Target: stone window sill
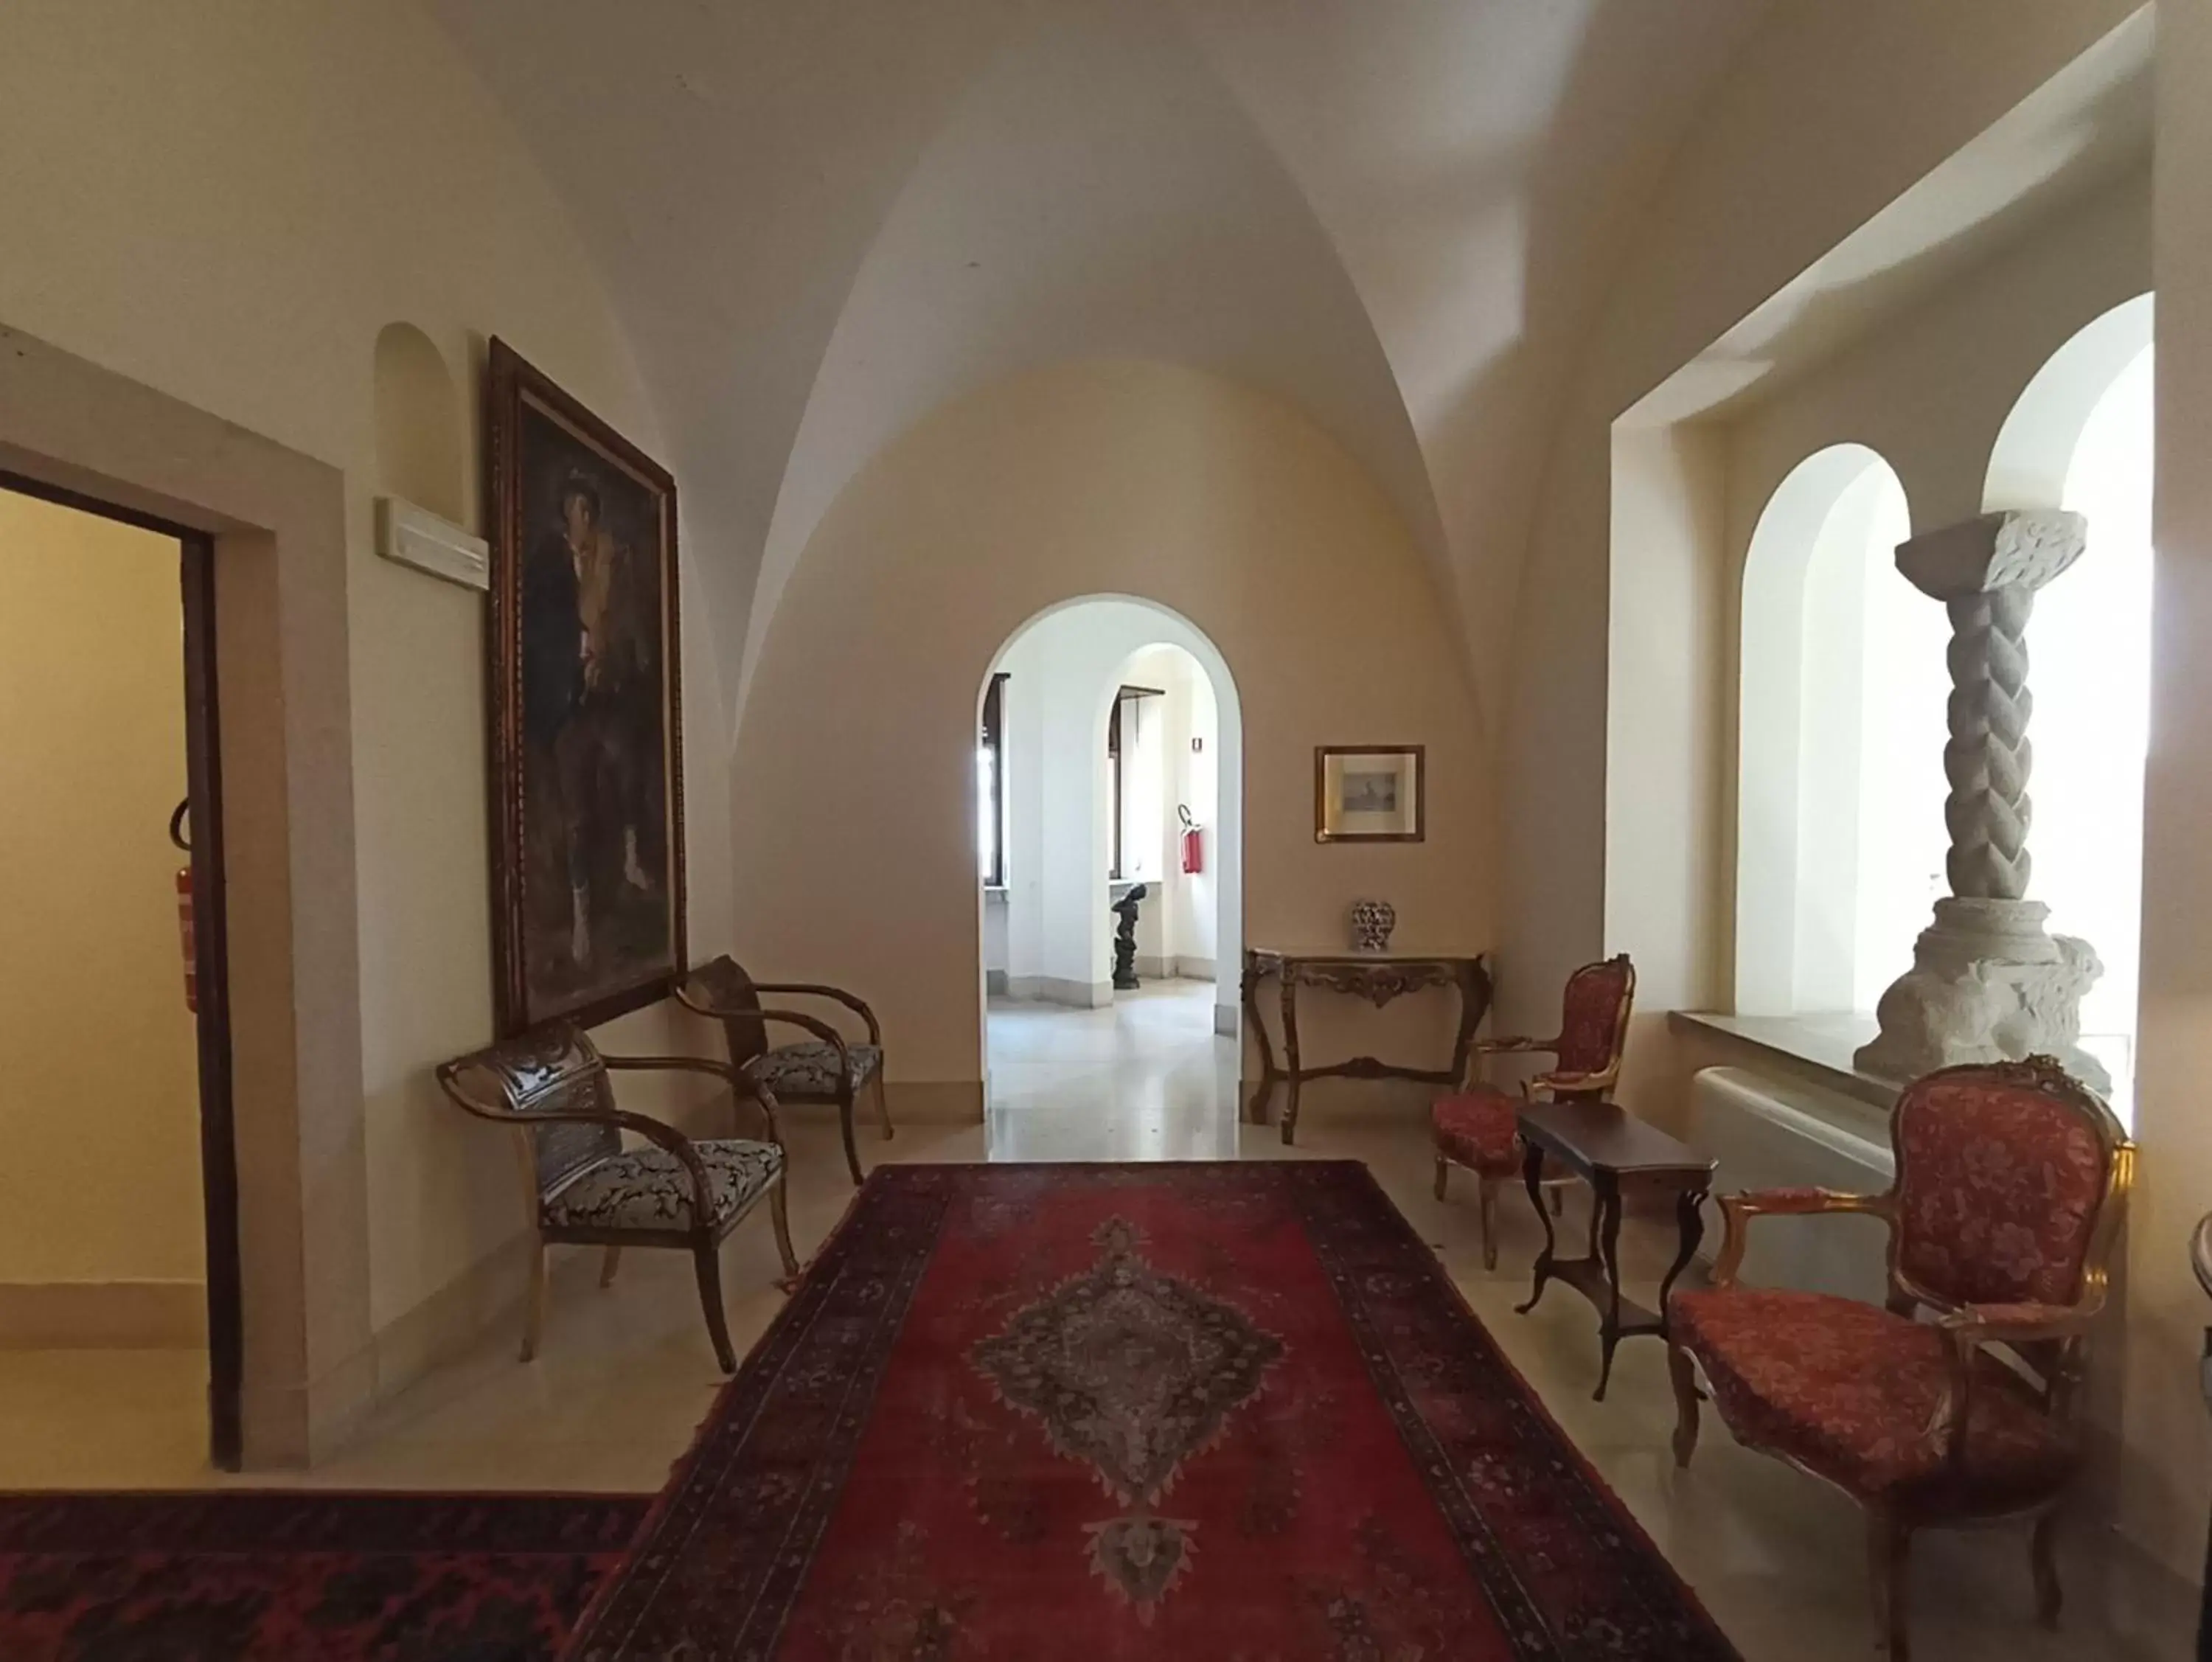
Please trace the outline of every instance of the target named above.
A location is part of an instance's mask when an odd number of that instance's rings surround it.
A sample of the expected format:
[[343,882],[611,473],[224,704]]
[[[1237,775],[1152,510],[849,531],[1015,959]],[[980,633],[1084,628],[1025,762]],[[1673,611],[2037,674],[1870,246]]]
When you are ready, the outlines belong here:
[[1784,1066],[1785,1071],[1834,1090],[1887,1115],[1901,1087],[1894,1081],[1856,1069],[1850,1060],[1856,1049],[1874,1037],[1877,1027],[1871,1015],[1846,1012],[1778,1017],[1751,1017],[1723,1013],[1675,1010],[1668,1013],[1669,1028],[1677,1032],[1717,1038]]

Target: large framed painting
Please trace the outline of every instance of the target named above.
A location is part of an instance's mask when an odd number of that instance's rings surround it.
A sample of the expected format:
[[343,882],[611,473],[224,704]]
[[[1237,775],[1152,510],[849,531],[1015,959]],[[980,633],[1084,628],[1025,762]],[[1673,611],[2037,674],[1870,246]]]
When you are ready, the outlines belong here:
[[494,933],[499,1027],[507,1035],[556,1017],[593,1024],[660,998],[686,970],[676,486],[672,476],[496,338],[488,366],[488,485],[493,511],[491,605]]

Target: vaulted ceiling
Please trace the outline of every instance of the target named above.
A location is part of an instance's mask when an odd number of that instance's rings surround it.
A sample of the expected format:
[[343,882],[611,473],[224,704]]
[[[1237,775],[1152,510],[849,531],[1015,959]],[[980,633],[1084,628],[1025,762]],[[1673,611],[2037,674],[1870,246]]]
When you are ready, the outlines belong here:
[[1082,355],[1164,356],[1231,375],[1295,403],[1364,463],[1432,562],[1441,598],[1459,616],[1478,686],[1489,692],[1552,426],[1578,346],[1647,198],[1703,94],[1771,3],[1763,0],[426,0],[499,97],[576,219],[634,341],[685,485],[720,642],[757,652],[787,576],[837,490],[888,441],[947,399],[1014,371]]

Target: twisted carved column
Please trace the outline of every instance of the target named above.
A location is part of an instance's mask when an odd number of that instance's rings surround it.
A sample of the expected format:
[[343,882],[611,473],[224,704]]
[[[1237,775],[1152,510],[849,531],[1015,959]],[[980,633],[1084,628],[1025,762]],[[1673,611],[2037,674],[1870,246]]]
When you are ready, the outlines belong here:
[[1897,548],[1897,568],[1917,588],[1946,605],[1954,635],[1946,658],[1954,686],[1947,708],[1950,737],[1943,758],[1950,790],[1944,813],[1952,843],[1946,866],[1954,897],[2016,900],[2025,897],[2031,864],[2026,844],[2032,810],[2026,789],[2033,758],[2026,731],[2032,709],[2025,634],[2037,590],[2069,568],[2084,547],[2085,522],[2079,514],[2053,510],[1992,514],[1913,539]]
[[1946,657],[1954,687],[1947,708],[1950,737],[1943,756],[1949,790],[1944,810],[1951,844],[1946,865],[1951,892],[1958,897],[2021,899],[2026,893],[2033,866],[2027,843],[2033,811],[2027,788],[2033,752],[2026,732],[2033,709],[2025,630],[2033,609],[2033,589],[2022,582],[1949,600],[1947,607],[1954,634]]
[[2055,1053],[2093,1087],[2104,1087],[2104,1071],[2079,1048],[2079,1000],[2102,969],[2087,942],[2045,933],[2046,907],[2026,898],[2033,865],[2027,844],[2031,825],[2028,657],[2024,636],[2037,590],[2067,569],[2082,552],[2087,528],[2081,515],[2051,509],[1991,514],[1913,539],[1897,548],[1897,569],[1922,592],[1945,604],[1954,634],[1946,655],[1951,679],[1946,751],[1948,898],[1936,902],[1933,923],[1916,942],[1914,967],[1884,993],[1877,1010],[1881,1032],[1855,1057],[1863,1069],[1905,1080],[1950,1063]]

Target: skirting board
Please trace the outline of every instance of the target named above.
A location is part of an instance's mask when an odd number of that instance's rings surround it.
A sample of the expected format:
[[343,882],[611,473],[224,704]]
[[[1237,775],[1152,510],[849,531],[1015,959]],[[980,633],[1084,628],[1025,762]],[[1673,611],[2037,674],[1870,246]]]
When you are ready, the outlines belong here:
[[1216,979],[1215,961],[1211,959],[1184,956],[1170,956],[1138,953],[1133,959],[1133,966],[1141,981],[1176,980],[1212,982]]
[[511,1318],[519,1327],[520,1306],[526,1288],[532,1238],[519,1229],[514,1237],[376,1332],[373,1340],[374,1400],[385,1403],[438,1365],[467,1351],[487,1330]]
[[[1054,977],[1035,976],[1008,978],[1006,995],[1018,1000],[1054,1003],[1083,1008],[1101,1008],[1112,1003],[1111,981],[1082,982]],[[899,1087],[896,1082],[892,1087],[895,1093]]]
[[990,969],[986,971],[986,989],[988,995],[997,996],[1004,995],[1008,992],[1009,982],[1009,972],[1002,969]]
[[[893,1124],[969,1124],[984,1122],[985,1091],[981,1081],[892,1081],[888,1082],[887,1097]],[[865,1123],[870,1105],[856,1104],[856,1122]]]
[[0,1283],[0,1348],[196,1348],[207,1344],[205,1287],[196,1281],[120,1281],[90,1282]]
[[[961,1125],[980,1123],[984,1120],[984,1087],[981,1081],[888,1081],[887,1096],[893,1128],[904,1124]],[[780,1118],[830,1124],[836,1122],[838,1110],[830,1104],[782,1104],[778,1110]],[[881,1138],[872,1094],[865,1093],[854,1105],[856,1134],[864,1147]]]

